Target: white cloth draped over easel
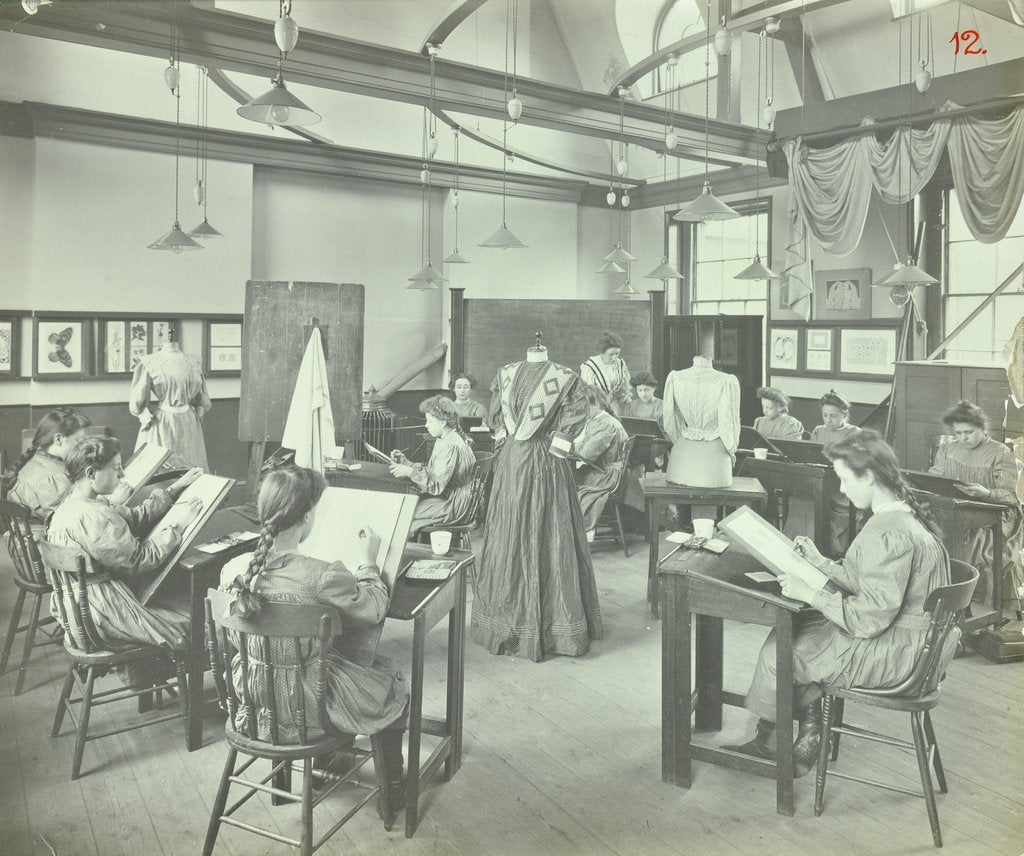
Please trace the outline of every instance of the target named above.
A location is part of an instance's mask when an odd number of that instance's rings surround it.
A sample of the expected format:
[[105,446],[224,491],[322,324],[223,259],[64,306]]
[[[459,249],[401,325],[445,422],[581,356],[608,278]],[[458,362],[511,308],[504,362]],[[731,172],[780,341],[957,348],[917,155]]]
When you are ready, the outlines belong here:
[[334,425],[326,365],[319,328],[314,327],[310,336],[297,377],[281,443],[282,447],[295,450],[295,463],[299,466],[324,471],[323,461],[325,453],[333,452],[335,440]]
[[[1024,105],[1018,105],[1003,118],[990,120],[973,117],[938,118],[925,130],[900,126],[884,144],[871,133],[860,134],[827,148],[809,149],[799,137],[783,146],[789,167],[789,184],[796,215],[790,222],[790,243],[798,243],[800,230],[805,228],[828,253],[838,256],[850,254],[860,243],[873,188],[889,204],[905,203],[917,195],[932,177],[944,153],[948,153],[961,214],[974,237],[981,243],[995,243],[1002,239],[1013,221],[1024,194]],[[960,109],[957,104],[946,102],[943,111]],[[864,119],[861,126],[875,124],[870,117]]]

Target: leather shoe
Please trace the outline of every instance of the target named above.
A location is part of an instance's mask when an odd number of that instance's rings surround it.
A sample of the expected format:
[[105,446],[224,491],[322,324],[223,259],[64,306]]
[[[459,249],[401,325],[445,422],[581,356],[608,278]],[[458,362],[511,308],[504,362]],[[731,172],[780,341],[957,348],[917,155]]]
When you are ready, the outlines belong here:
[[802,777],[817,765],[822,737],[822,725],[820,712],[814,711],[804,716],[800,721],[798,735],[793,747],[794,773],[795,777]]
[[759,719],[754,737],[746,743],[737,745],[722,745],[722,749],[770,760],[775,760],[777,744],[775,723],[764,719]]

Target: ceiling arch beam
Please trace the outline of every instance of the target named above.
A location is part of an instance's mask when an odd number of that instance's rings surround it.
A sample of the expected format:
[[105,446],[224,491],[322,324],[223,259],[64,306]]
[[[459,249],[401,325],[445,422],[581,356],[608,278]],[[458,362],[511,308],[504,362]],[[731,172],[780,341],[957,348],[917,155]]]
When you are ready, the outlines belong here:
[[433,45],[440,46],[463,22],[480,8],[488,0],[457,0],[438,24],[434,26],[421,45],[419,53],[427,57],[427,45]]

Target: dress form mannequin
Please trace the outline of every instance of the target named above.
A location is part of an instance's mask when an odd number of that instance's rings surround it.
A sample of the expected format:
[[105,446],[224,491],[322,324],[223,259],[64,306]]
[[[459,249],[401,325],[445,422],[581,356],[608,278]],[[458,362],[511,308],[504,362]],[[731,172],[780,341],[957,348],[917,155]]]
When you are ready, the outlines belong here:
[[547,348],[541,344],[542,333],[538,331],[535,335],[535,344],[528,349],[526,353],[527,362],[535,363],[538,362],[544,362],[548,360],[548,355]]
[[690,368],[670,373],[666,380],[664,400],[664,429],[673,444],[665,479],[671,483],[702,487],[727,487],[732,485],[732,466],[739,437],[739,385],[736,376],[714,370],[710,356],[697,355]]

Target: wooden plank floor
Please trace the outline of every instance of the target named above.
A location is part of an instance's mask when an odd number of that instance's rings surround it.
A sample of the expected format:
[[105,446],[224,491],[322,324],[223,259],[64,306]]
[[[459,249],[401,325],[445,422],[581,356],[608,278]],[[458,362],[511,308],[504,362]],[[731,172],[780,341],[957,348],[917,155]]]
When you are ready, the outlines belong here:
[[[556,658],[541,664],[489,654],[467,641],[464,764],[454,781],[429,787],[421,800],[422,823],[415,838],[406,842],[400,829],[385,834],[372,809],[361,812],[320,851],[326,854],[456,856],[622,856],[695,853],[721,856],[922,854],[933,851],[923,801],[835,779],[829,781],[825,815],[813,818],[813,778],[798,780],[796,817],[776,816],[773,783],[704,764],[695,765],[695,784],[690,792],[662,784],[660,773],[660,623],[651,620],[644,598],[647,551],[635,537],[630,560],[612,546],[596,545],[594,553],[606,634],[585,658]],[[203,749],[186,753],[181,728],[173,722],[91,743],[86,748],[83,779],[70,782],[71,723],[56,740],[47,736],[66,660],[58,649],[45,648],[34,654],[25,694],[13,697],[14,671],[0,677],[0,855],[19,856],[105,856],[136,854],[180,856],[199,853],[225,751],[218,720],[207,721]],[[1020,775],[1024,744],[1024,664],[996,666],[974,654],[954,662],[934,718],[951,791],[938,800],[946,855],[1018,856],[1024,848],[1024,792]],[[839,769],[913,788],[919,784],[913,754],[850,740],[844,744]],[[759,628],[726,623],[727,688],[744,692],[764,633]],[[426,677],[427,706],[442,704],[446,634],[442,626],[431,635]],[[217,854],[286,854],[292,849],[230,828],[222,830]],[[294,807],[271,808],[258,797],[246,805],[247,818],[290,835],[296,816]],[[742,738],[753,728],[746,712],[728,708],[723,733],[701,736],[716,743]],[[411,628],[389,622],[381,651],[400,662],[408,655]],[[852,722],[909,736],[905,717],[858,710]],[[7,555],[0,559],[0,620],[5,629],[14,595]],[[322,832],[341,816],[347,793],[326,800],[316,825]],[[135,715],[129,707],[102,707],[93,720],[97,729],[113,716]]]

